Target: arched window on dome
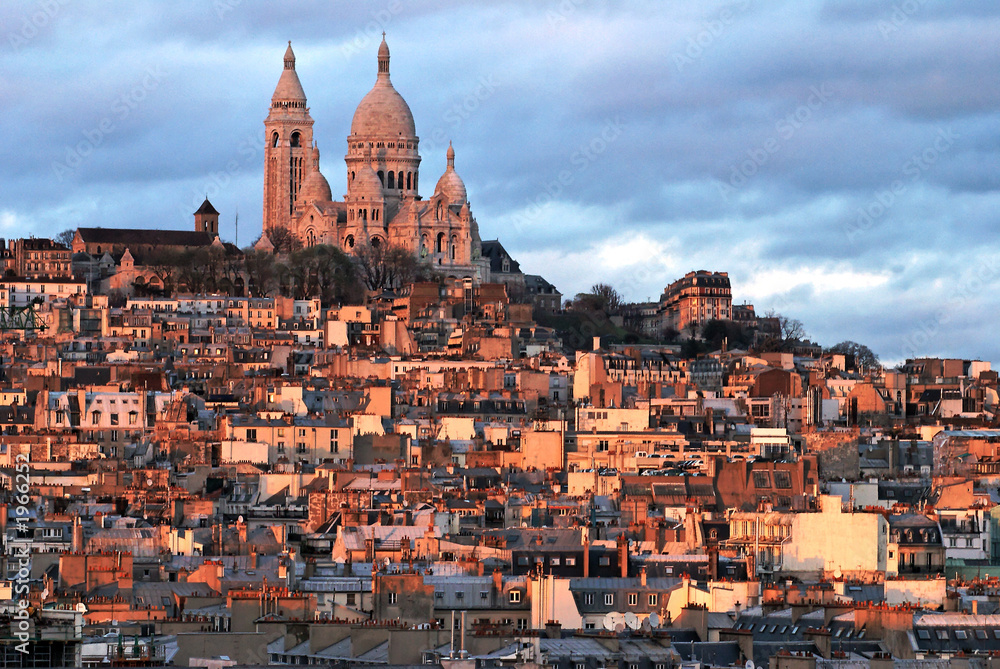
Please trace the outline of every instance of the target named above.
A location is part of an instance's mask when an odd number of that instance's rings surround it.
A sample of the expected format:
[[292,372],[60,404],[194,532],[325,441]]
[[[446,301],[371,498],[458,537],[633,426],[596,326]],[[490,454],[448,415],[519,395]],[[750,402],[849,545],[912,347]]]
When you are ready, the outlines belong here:
[[311,229],[307,231],[307,247],[313,247],[316,243],[316,239],[314,231]]
[[353,235],[348,235],[345,239],[345,245],[349,248],[353,248],[355,244],[355,240]]
[[457,248],[458,241],[456,236],[452,236],[451,240],[450,249],[450,257],[453,262],[456,258]]
[[348,209],[348,220],[350,221],[354,219],[354,210],[352,209]]
[[395,177],[393,171],[389,171],[387,176],[388,180],[388,189],[395,189]]
[[377,175],[379,179],[383,186],[385,185],[385,176],[383,170],[378,170]]
[[379,210],[373,208],[372,213],[372,220],[374,221],[378,221],[379,219]]
[[406,187],[409,191],[411,188],[411,181],[412,173],[407,171],[406,176]]
[[445,233],[439,233],[437,237],[436,244],[435,253],[441,253],[444,251],[445,239]]
[[436,207],[436,216],[437,220],[442,220],[443,216],[443,209],[442,204],[439,200]]
[[291,136],[291,148],[299,148],[301,145],[301,135],[299,131],[294,131]]
[[367,210],[363,209],[362,209],[358,211],[360,212],[362,221],[367,221]]
[[353,170],[350,174],[350,180],[353,182],[355,178],[355,173]]
[[271,146],[273,147],[277,147],[279,142],[279,133],[275,131],[272,135],[271,140]]

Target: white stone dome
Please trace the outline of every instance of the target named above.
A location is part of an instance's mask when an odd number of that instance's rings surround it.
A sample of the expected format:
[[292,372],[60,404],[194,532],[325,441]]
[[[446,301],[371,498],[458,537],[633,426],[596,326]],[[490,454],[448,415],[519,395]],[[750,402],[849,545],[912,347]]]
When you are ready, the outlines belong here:
[[312,154],[312,164],[313,168],[302,182],[299,195],[302,202],[327,202],[332,201],[332,192],[329,183],[319,170],[319,158],[320,156],[318,148],[314,146]]
[[409,106],[392,85],[389,76],[389,51],[383,37],[378,56],[379,65],[377,80],[374,86],[359,104],[352,119],[351,134],[364,138],[374,137],[392,139],[399,137],[416,138],[414,120]]
[[465,204],[467,201],[467,191],[464,182],[454,169],[454,159],[455,153],[450,143],[447,153],[447,169],[437,182],[435,189],[435,194],[442,193],[450,204]]
[[327,180],[318,169],[313,169],[302,183],[300,197],[303,202],[328,202],[332,201],[332,190]]

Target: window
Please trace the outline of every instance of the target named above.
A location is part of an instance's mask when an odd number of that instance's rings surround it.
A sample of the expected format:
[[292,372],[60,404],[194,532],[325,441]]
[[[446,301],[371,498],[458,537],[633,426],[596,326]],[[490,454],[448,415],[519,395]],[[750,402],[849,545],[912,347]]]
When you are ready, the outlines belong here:
[[585,605],[594,605],[594,593],[590,592],[586,592],[588,593],[584,593],[584,601]]
[[986,640],[988,637],[986,631],[982,629],[976,629],[975,632],[976,638],[979,640]]
[[443,600],[444,596],[444,592],[442,591],[435,591],[434,595],[436,600]]
[[614,593],[605,593],[604,598],[604,604],[607,606],[614,606]]
[[550,566],[559,566],[560,564],[560,558],[558,557],[553,557],[551,558],[550,559]]
[[464,600],[464,592],[462,591],[458,591],[454,593],[457,600]]
[[565,558],[565,565],[569,567],[572,567],[576,565],[576,558],[574,557],[569,557]]
[[961,640],[968,640],[968,635],[967,631],[963,629],[955,630],[955,635],[956,639]]
[[348,593],[346,596],[346,604],[350,606],[356,605],[356,593]]
[[628,593],[628,606],[636,606],[638,602],[638,593]]
[[511,590],[509,594],[509,603],[521,603],[521,590]]
[[936,633],[938,640],[948,640],[949,638],[948,631],[945,629],[939,629]]
[[119,425],[119,414],[115,413],[111,413],[110,416],[111,426],[115,426]]
[[650,607],[654,607],[658,605],[658,595],[654,593],[655,594],[649,594],[648,599],[648,604]]
[[480,591],[480,599],[483,600],[487,600],[488,598],[488,591]]
[[599,565],[602,566],[610,566],[610,557],[604,556],[599,558]]
[[396,604],[398,600],[398,596],[397,593],[391,592],[390,592],[388,597],[390,605],[395,604]]
[[254,427],[246,430],[246,441],[257,441],[257,431]]

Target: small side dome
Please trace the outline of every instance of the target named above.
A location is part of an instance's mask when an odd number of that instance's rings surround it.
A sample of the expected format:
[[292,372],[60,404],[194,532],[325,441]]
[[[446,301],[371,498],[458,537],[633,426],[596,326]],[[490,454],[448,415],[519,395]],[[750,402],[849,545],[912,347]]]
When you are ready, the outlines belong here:
[[362,195],[366,200],[381,201],[384,199],[382,182],[371,165],[371,155],[370,148],[366,146],[364,150],[364,155],[365,163],[359,168],[350,188],[353,195],[357,197]]
[[332,201],[332,192],[329,184],[327,180],[322,174],[319,168],[319,151],[317,147],[313,147],[313,168],[303,181],[299,196],[302,202],[306,203],[311,202],[327,202]]
[[444,195],[449,204],[455,204],[462,205],[467,202],[467,191],[464,182],[454,169],[454,163],[455,153],[453,148],[450,143],[447,154],[447,166],[446,170],[437,183],[435,187],[435,194],[440,193]]

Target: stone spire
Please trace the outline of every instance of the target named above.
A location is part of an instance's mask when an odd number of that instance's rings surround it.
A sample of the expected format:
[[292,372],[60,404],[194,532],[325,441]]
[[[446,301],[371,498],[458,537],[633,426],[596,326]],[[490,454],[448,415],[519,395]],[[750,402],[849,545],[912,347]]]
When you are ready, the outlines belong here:
[[385,32],[383,32],[383,38],[378,50],[378,79],[389,80],[389,63],[390,55],[388,46],[385,39]]
[[295,70],[295,56],[291,46],[291,42],[289,39],[288,44],[284,57],[284,68],[286,69]]

